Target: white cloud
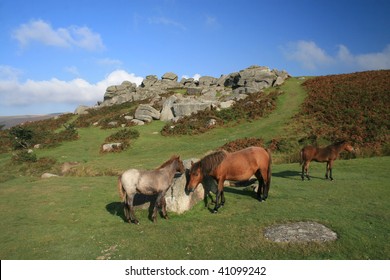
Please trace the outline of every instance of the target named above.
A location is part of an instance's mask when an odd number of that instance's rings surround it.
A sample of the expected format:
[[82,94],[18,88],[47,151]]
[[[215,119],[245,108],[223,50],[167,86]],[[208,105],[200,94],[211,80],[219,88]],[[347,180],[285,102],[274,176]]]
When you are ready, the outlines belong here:
[[[120,84],[125,80],[136,83],[138,85],[142,82],[143,78],[139,77],[132,73],[128,73],[123,70],[115,70],[102,80],[95,84],[92,84],[85,80],[80,78],[74,79],[70,81],[65,81],[53,78],[49,80],[40,81],[28,80],[24,82],[20,82],[16,79],[4,79],[0,80],[0,106],[27,106],[45,104],[51,103],[60,105],[67,104],[72,104],[76,106],[82,104],[93,105],[98,101],[102,101],[107,86]],[[0,77],[4,77],[1,73],[8,69],[3,65],[0,69]]]
[[[198,79],[202,76],[199,74],[195,74],[192,78],[195,80],[200,80]],[[190,77],[187,75],[182,75],[181,79],[182,78],[188,79]]]
[[299,41],[293,42],[288,44],[287,47],[283,47],[285,55],[287,59],[299,62],[306,69],[312,70],[316,69],[320,66],[327,65],[333,63],[333,58],[325,53],[325,51],[318,47],[315,42],[309,41]]
[[148,20],[149,24],[153,24],[160,25],[171,26],[180,29],[184,31],[188,29],[181,23],[176,21],[169,18],[163,17],[149,17]]
[[369,70],[390,69],[390,44],[386,46],[384,50],[380,52],[353,55],[345,45],[339,45],[338,48],[337,54],[333,56],[326,53],[326,51],[318,46],[315,42],[309,41],[296,41],[288,44],[282,47],[285,57],[289,60],[295,61],[301,64],[302,67],[307,70],[316,70],[322,68],[333,67],[331,68],[345,69],[348,71],[362,71]]
[[37,42],[45,45],[64,48],[76,47],[92,51],[101,50],[105,48],[101,38],[100,34],[94,32],[87,27],[70,26],[65,28],[63,27],[55,29],[48,23],[42,20],[33,20],[26,24],[22,24],[12,32],[12,37],[18,41],[21,48],[27,48],[32,42]]
[[390,44],[386,46],[386,48],[381,52],[375,53],[363,54],[355,56],[355,59],[357,63],[361,68],[370,69],[390,69]]

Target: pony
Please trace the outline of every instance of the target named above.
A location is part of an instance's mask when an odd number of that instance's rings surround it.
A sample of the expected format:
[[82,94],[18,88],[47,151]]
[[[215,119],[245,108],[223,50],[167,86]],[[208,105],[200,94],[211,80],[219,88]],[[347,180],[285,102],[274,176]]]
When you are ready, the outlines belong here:
[[[189,192],[193,192],[205,176],[212,176],[217,182],[218,186],[216,194],[215,208],[213,209],[213,213],[217,213],[220,206],[223,206],[225,202],[224,193],[223,189],[225,180],[240,181],[244,181],[255,175],[258,180],[259,184],[257,192],[257,197],[259,201],[266,200],[268,196],[271,180],[271,165],[272,161],[270,151],[260,147],[251,147],[231,153],[221,150],[213,153],[206,156],[196,163],[191,162],[191,168],[189,172],[189,181],[187,185],[187,189]],[[221,203],[218,202],[220,197]]]
[[336,160],[340,153],[340,152],[344,150],[349,152],[353,152],[354,148],[347,141],[343,140],[334,143],[330,145],[323,148],[320,148],[309,145],[301,149],[300,154],[300,163],[302,166],[302,172],[301,177],[303,181],[305,173],[308,180],[310,180],[309,171],[308,172],[310,162],[314,160],[318,162],[327,162],[326,168],[326,172],[325,177],[327,179],[333,180],[332,174],[333,164],[334,160]]
[[138,193],[150,196],[153,195],[158,195],[154,206],[152,218],[155,223],[157,220],[157,209],[159,206],[162,210],[162,214],[165,219],[168,219],[166,208],[165,194],[172,184],[174,176],[176,172],[183,173],[186,171],[182,161],[179,156],[173,155],[168,161],[164,162],[161,166],[154,170],[146,170],[130,169],[121,174],[118,179],[118,188],[120,197],[124,205],[124,214],[129,223],[139,224],[139,222],[135,215],[133,203],[135,194]]

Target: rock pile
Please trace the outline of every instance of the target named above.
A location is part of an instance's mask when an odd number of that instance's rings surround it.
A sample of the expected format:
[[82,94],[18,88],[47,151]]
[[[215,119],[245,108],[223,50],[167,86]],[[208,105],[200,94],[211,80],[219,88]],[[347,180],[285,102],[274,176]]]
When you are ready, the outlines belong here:
[[[258,66],[254,65],[243,70],[216,78],[209,76],[204,76],[195,81],[193,78],[183,78],[179,83],[177,74],[171,72],[165,73],[160,79],[155,75],[147,75],[140,86],[125,80],[121,85],[114,85],[107,88],[103,100],[98,106],[109,106],[131,101],[135,101],[152,100],[149,105],[140,105],[135,114],[133,122],[137,124],[142,124],[156,119],[160,119],[166,121],[174,120],[208,108],[227,108],[233,105],[235,100],[245,98],[250,94],[258,92],[266,88],[280,86],[290,75],[285,71],[272,70],[267,67]],[[152,107],[157,101],[163,109],[159,110]],[[83,107],[76,112],[80,114],[85,113],[85,108]],[[167,93],[172,93],[167,97]]]

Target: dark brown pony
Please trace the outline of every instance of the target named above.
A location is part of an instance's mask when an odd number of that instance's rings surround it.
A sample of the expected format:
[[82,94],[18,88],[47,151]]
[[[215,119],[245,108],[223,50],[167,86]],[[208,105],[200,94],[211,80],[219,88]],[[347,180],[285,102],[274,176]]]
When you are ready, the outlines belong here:
[[198,162],[192,164],[190,171],[190,178],[187,187],[188,191],[194,191],[197,186],[201,183],[204,177],[208,175],[217,180],[218,186],[214,211],[216,213],[219,207],[219,196],[221,199],[221,207],[225,201],[223,188],[224,188],[224,180],[241,181],[248,180],[251,176],[255,175],[259,182],[257,194],[259,201],[265,200],[267,199],[271,181],[271,163],[272,161],[270,152],[260,147],[250,147],[239,151],[231,153],[224,151],[218,151],[206,156]]
[[308,171],[310,162],[314,160],[318,162],[327,162],[326,173],[325,177],[328,179],[333,180],[332,173],[333,163],[337,158],[341,151],[345,150],[349,152],[355,151],[354,149],[348,142],[344,141],[339,141],[323,148],[320,148],[312,146],[306,146],[301,150],[300,155],[301,160],[300,164],[302,165],[302,172],[301,177],[304,181],[304,175],[306,171],[306,176],[309,181],[310,179],[309,173]]

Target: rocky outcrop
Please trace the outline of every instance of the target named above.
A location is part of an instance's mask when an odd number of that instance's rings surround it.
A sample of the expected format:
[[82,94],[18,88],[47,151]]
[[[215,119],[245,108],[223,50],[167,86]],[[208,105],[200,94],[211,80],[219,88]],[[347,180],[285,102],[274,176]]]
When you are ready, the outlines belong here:
[[[290,76],[286,71],[272,70],[267,67],[254,65],[240,71],[215,78],[210,76],[203,76],[196,80],[192,78],[184,78],[178,83],[178,77],[175,73],[169,72],[165,73],[160,79],[155,75],[147,75],[141,84],[138,88],[136,84],[125,81],[120,85],[116,85],[108,87],[104,96],[104,100],[98,105],[102,106],[107,106],[132,101],[148,101],[152,100],[149,105],[140,105],[135,114],[133,123],[141,124],[157,119],[168,121],[192,114],[209,108],[228,108],[234,104],[235,100],[244,98],[250,94],[259,92],[265,88],[279,86]],[[155,101],[161,102],[162,110],[158,111],[152,106]],[[82,114],[86,108],[80,108],[77,113]],[[170,97],[163,97],[170,92]]]

